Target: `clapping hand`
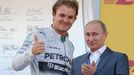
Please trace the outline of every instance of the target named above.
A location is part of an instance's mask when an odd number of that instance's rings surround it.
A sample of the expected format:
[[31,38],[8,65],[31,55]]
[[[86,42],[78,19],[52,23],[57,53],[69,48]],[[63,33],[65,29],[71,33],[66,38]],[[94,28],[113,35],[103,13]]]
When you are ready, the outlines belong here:
[[81,70],[83,75],[94,75],[94,74],[96,70],[96,62],[95,64],[94,60],[92,64],[82,64]]

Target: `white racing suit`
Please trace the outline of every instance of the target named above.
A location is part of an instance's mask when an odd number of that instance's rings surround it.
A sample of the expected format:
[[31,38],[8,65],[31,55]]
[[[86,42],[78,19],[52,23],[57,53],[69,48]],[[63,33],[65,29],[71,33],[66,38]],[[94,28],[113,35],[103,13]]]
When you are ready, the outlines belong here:
[[[23,69],[29,65],[30,65],[31,71],[31,75],[70,75],[71,63],[73,55],[73,51],[74,49],[73,45],[68,39],[68,37],[65,37],[65,38],[61,40],[61,35],[57,34],[54,29],[50,26],[51,27],[43,29],[39,29],[35,32],[31,32],[33,33],[29,34],[21,47],[17,52],[17,53],[13,59],[13,61],[12,65],[14,70],[18,71]],[[44,41],[45,45],[45,49],[44,52],[38,55],[33,55],[32,53],[32,49],[34,42],[34,34],[37,33],[39,41]]]

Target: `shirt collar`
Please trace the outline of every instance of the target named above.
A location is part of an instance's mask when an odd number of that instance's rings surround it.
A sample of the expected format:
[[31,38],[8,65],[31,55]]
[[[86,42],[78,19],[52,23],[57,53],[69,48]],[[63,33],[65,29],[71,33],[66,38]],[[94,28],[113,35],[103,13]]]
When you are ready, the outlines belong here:
[[103,45],[103,46],[94,52],[88,51],[88,54],[92,53],[90,54],[94,53],[99,52],[97,53],[102,54],[106,49],[106,45]]
[[[51,29],[53,33],[57,36],[60,41],[61,39],[61,35],[56,32],[52,26],[52,25],[48,28],[50,28],[50,31]],[[68,38],[68,34],[64,37],[67,38]]]
[[106,50],[106,45],[103,45],[100,49],[96,50],[101,54]]

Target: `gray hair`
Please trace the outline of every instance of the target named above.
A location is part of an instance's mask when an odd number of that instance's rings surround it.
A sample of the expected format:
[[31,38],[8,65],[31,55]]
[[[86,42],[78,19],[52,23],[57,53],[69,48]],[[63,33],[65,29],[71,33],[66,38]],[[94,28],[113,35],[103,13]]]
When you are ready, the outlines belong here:
[[100,20],[92,20],[86,24],[86,26],[92,23],[92,24],[97,23],[99,23],[100,24],[103,31],[103,32],[107,32],[107,29],[105,24]]

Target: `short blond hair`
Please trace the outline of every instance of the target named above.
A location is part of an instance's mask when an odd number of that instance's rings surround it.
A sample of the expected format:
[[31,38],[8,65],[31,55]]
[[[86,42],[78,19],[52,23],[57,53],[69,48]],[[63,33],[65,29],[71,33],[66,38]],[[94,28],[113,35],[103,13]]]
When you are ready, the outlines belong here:
[[78,2],[77,0],[57,0],[53,6],[52,8],[53,12],[53,14],[56,14],[56,11],[58,8],[59,7],[62,5],[64,5],[68,7],[70,7],[74,9],[75,9],[76,13],[75,14],[76,17],[78,15],[78,11],[79,7]]

